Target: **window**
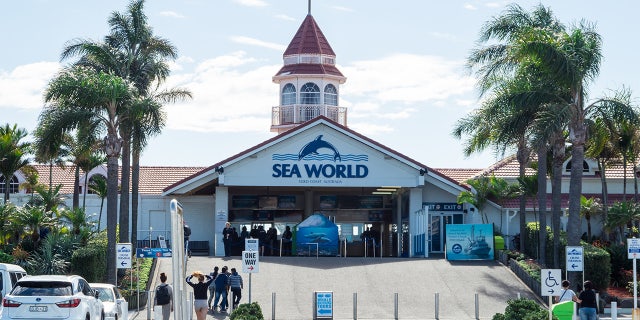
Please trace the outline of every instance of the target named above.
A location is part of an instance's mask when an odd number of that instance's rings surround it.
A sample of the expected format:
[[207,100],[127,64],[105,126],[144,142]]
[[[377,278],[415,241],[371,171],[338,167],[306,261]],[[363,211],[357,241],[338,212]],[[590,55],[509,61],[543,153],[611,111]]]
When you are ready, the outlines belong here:
[[[572,165],[572,161],[570,160],[569,160],[566,165],[566,172],[571,172]],[[583,161],[583,172],[589,172],[589,166],[587,162],[585,161]]]
[[282,105],[292,105],[296,104],[296,92],[295,87],[293,84],[289,83],[284,86],[284,87],[282,91]]
[[337,90],[335,86],[331,84],[327,84],[325,88],[324,93],[324,103],[327,105],[337,106],[338,104],[338,99]]
[[306,83],[301,89],[301,104],[320,104],[320,92],[319,88],[316,84],[312,83]]
[[[19,189],[19,185],[17,177],[14,175],[10,181],[9,190],[10,193],[18,193]],[[5,190],[5,180],[4,176],[0,176],[0,194],[4,194]]]

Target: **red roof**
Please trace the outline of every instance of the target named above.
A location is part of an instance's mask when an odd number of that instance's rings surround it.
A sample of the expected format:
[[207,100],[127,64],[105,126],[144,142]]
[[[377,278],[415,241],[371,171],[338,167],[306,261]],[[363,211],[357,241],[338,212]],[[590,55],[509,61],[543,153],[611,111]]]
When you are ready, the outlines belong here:
[[342,77],[344,77],[342,73],[334,65],[320,64],[292,64],[283,66],[277,73],[276,76],[283,75],[300,75],[298,74],[307,75],[314,75],[318,74],[325,75],[332,75]]
[[325,37],[313,17],[309,13],[306,17],[284,53],[284,56],[299,54],[319,54],[335,56],[335,54],[326,38]]

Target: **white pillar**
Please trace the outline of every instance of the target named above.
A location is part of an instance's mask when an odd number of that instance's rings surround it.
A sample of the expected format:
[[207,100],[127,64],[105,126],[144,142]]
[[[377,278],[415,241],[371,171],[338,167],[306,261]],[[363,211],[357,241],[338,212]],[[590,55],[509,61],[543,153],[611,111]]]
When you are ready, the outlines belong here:
[[214,213],[215,217],[214,228],[215,232],[214,239],[214,256],[224,256],[224,244],[222,238],[222,232],[228,219],[229,213],[229,202],[228,187],[218,186],[215,193],[215,211]]
[[[409,227],[410,233],[409,237],[411,238],[410,243],[414,241],[413,237],[417,234],[419,230],[418,225],[417,212],[422,209],[423,202],[422,191],[424,191],[420,188],[409,188],[409,209],[408,207],[409,214]],[[413,257],[415,252],[413,247],[410,247],[409,257]]]

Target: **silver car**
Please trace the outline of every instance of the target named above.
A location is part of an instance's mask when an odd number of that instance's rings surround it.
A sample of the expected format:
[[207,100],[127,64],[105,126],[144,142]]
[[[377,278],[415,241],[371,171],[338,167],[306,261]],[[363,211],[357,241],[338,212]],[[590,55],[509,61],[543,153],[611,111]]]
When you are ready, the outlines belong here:
[[126,319],[126,301],[122,295],[118,287],[112,284],[102,283],[90,283],[91,287],[98,293],[98,298],[102,301],[106,320],[119,320]]
[[3,298],[0,319],[65,319],[96,320],[104,318],[103,306],[96,293],[85,279],[76,275],[67,276],[59,275],[40,275],[38,276],[26,276],[18,280],[10,293]]

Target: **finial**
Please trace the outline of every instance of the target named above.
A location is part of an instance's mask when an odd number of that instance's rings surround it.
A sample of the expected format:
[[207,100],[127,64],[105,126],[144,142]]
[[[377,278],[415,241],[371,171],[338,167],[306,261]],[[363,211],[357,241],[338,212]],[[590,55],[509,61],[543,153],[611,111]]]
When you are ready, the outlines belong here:
[[311,15],[311,0],[308,0],[308,15]]

